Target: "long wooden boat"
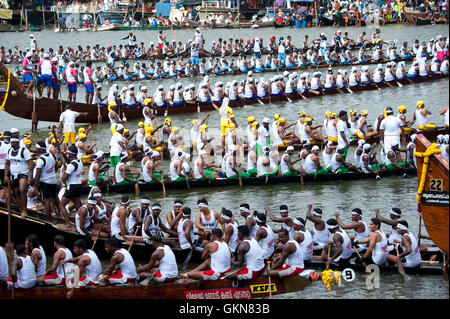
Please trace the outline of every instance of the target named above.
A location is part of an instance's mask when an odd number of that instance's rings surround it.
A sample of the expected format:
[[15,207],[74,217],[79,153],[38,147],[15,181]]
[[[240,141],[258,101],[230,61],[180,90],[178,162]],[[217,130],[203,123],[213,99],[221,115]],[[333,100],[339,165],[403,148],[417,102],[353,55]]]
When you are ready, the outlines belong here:
[[416,25],[424,25],[439,24],[443,24],[448,23],[448,19],[437,19],[433,20],[429,19],[424,19],[419,17],[415,17],[414,15],[413,20],[414,20]]
[[[128,286],[86,288],[76,288],[68,295],[68,289],[60,287],[35,288],[23,290],[16,289],[14,292],[14,299],[123,299],[243,299],[264,298],[269,297],[269,278],[264,276],[248,281],[219,280],[210,282],[189,280],[189,283],[183,283],[181,279],[173,283],[159,284],[154,284],[147,286],[132,285]],[[302,291],[312,283],[310,279],[299,276],[293,276],[283,280],[276,278],[271,278],[271,294],[276,295],[294,292]],[[0,299],[11,299],[11,291],[3,290],[0,293]]]
[[[23,243],[26,237],[32,233],[37,235],[43,248],[47,254],[52,254],[55,250],[53,244],[53,238],[57,235],[63,235],[65,239],[65,246],[71,249],[73,244],[76,240],[83,239],[85,240],[88,248],[91,248],[94,242],[85,236],[79,234],[75,231],[66,231],[59,228],[63,226],[62,222],[53,217],[51,221],[47,221],[43,213],[31,210],[27,210],[27,217],[22,219],[19,211],[13,204],[11,207],[11,241],[15,243]],[[134,243],[130,251],[134,259],[138,261],[143,262],[150,260],[150,257],[154,250],[152,245],[141,243]],[[99,238],[95,245],[94,250],[100,258],[107,259],[112,257],[106,253],[104,246],[105,239]],[[4,203],[0,203],[0,225],[6,226],[8,223],[8,212]],[[191,262],[198,263],[202,261],[201,257],[203,250],[203,246],[197,246],[192,255]],[[183,262],[186,254],[181,252],[180,248],[174,247],[172,249],[179,263]],[[7,242],[6,232],[0,232],[0,242]],[[127,244],[122,244],[123,248],[129,249]],[[170,241],[176,244],[177,240],[175,239]]]
[[428,234],[431,239],[440,249],[449,254],[449,162],[439,153],[435,153],[434,148],[435,144],[432,144],[423,134],[419,134],[416,138],[416,150],[418,181],[418,193],[416,199],[418,203],[418,209],[424,222]]
[[[332,174],[304,175],[302,180],[306,183],[334,181],[368,179],[375,179],[376,175],[371,173],[354,172],[345,174]],[[269,185],[289,183],[296,183],[300,184],[300,175],[298,176],[284,176],[262,177],[242,178],[242,182],[243,186],[265,185]],[[239,179],[216,179],[209,181],[205,181],[189,180],[189,188],[199,188],[235,186],[239,186]],[[107,193],[131,193],[135,192],[135,188],[134,184],[122,185],[98,185],[102,192]],[[402,170],[387,170],[379,172],[380,177],[402,176],[405,174],[411,176],[416,176],[416,168],[409,168]],[[162,187],[160,183],[147,183],[139,182],[139,187],[140,191],[161,191]],[[180,182],[165,182],[164,184],[166,189],[189,189],[185,181]],[[88,194],[91,188],[87,186],[82,189],[84,194]]]
[[[19,81],[5,66],[0,64],[0,105],[5,111],[14,116],[26,119],[31,119],[33,111],[33,99],[27,98],[24,91],[24,87]],[[96,123],[98,118],[98,112],[100,112],[103,122],[108,122],[108,111],[106,107],[100,107],[99,109],[94,105],[79,102],[75,103],[42,97],[41,99],[36,99],[35,106],[38,121],[58,122],[65,105],[69,104],[72,105],[72,110],[81,113],[86,113],[86,115],[80,115],[76,120],[77,123]],[[157,114],[163,116],[167,111],[167,115],[186,113],[197,113],[197,105],[188,105],[179,107],[157,108]],[[142,118],[142,109],[136,108],[121,107],[120,111],[125,114],[127,119],[137,119]],[[230,101],[229,107],[242,107],[246,105],[259,103],[257,99],[248,100]],[[360,86],[352,88],[352,92],[365,91],[388,87],[388,84],[379,84],[378,87],[374,85],[364,86]],[[419,78],[412,81],[414,83],[419,83],[448,78],[448,75],[438,75],[427,78]],[[280,96],[258,99],[264,103],[273,103],[283,101],[287,101],[287,96]],[[326,95],[339,94],[339,90],[333,89],[334,90],[323,91],[323,94],[317,95],[311,92],[304,94],[304,97],[311,98]],[[214,110],[213,104],[208,103],[200,105],[200,111],[209,111]],[[303,98],[297,94],[293,94],[288,96],[292,100],[297,100]],[[408,80],[397,81],[403,85],[410,84]],[[346,89],[342,92],[348,93]]]

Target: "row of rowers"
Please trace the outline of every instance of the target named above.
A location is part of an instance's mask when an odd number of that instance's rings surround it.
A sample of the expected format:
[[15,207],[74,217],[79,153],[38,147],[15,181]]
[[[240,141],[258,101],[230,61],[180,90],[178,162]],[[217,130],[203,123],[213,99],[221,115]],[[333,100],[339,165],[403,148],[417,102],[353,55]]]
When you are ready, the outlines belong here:
[[[167,226],[160,220],[161,205],[151,204],[149,199],[142,199],[140,207],[131,210],[129,198],[125,196],[114,210],[110,219],[111,237],[105,241],[105,251],[113,255],[109,266],[104,271],[95,252],[87,248],[84,239],[76,241],[73,250],[77,257],[65,246],[63,235],[57,235],[54,240],[55,251],[51,265],[47,268],[46,255],[36,235],[29,235],[24,243],[16,246],[18,257],[12,265],[11,278],[7,279],[8,265],[4,251],[0,248],[0,279],[18,288],[31,288],[37,285],[58,285],[74,277],[73,264],[77,264],[79,271],[75,279],[81,287],[91,287],[97,285],[134,283],[137,279],[144,285],[151,281],[170,282],[183,278],[214,281],[226,276],[230,279],[247,280],[256,278],[262,275],[269,260],[269,276],[285,278],[304,272],[304,262],[311,260],[313,255],[320,255],[326,266],[348,264],[350,260],[355,258],[355,262],[380,265],[402,262],[404,267],[419,267],[421,263],[420,250],[416,238],[408,229],[408,223],[401,218],[401,209],[395,208],[390,209],[390,218],[382,218],[378,210],[368,226],[362,219],[362,209],[354,208],[351,213],[351,223],[343,224],[338,213],[326,221],[322,217],[322,210],[308,205],[306,219],[290,217],[287,205],[280,205],[280,217],[275,217],[266,205],[265,213],[251,212],[248,204],[240,204],[240,214],[245,220],[240,226],[232,212],[223,207],[220,214],[209,209],[207,200],[201,198],[198,202],[199,213],[195,219],[195,225],[191,220],[192,210],[177,199],[174,204],[174,209],[167,214]],[[148,264],[136,267],[132,255],[120,245],[121,240],[130,245],[137,240],[152,245],[155,249]],[[179,275],[178,266],[199,242],[204,245],[202,257],[205,261],[193,270]],[[96,199],[92,198],[77,212],[77,216],[96,216]],[[163,232],[179,237],[177,247],[186,253],[176,257],[169,244],[174,242],[164,238]],[[390,232],[387,236],[381,229],[382,222],[390,226]],[[275,225],[281,224],[280,228],[272,228],[267,222],[267,214]],[[142,228],[142,236],[131,235],[137,227]],[[312,222],[312,229],[308,230],[305,226],[308,220]],[[232,272],[232,266],[240,267],[240,271]],[[354,235],[350,236],[345,230],[353,230]],[[194,227],[197,228],[198,241],[195,237]],[[129,230],[125,227],[128,219]]]
[[[429,65],[425,60],[413,62],[407,70],[404,61],[398,63],[392,62],[387,63],[385,67],[377,65],[372,72],[369,66],[362,66],[360,71],[357,67],[353,67],[349,73],[344,69],[339,69],[336,76],[330,67],[324,76],[320,71],[314,72],[311,77],[309,73],[305,72],[301,74],[285,71],[268,79],[254,77],[252,71],[248,71],[247,78],[241,81],[234,80],[226,83],[218,80],[213,86],[210,82],[209,76],[205,76],[198,88],[192,83],[183,87],[182,83],[178,82],[165,89],[163,85],[159,85],[152,95],[146,85],[135,87],[134,83],[119,89],[118,84],[113,84],[106,95],[102,95],[100,84],[92,94],[89,103],[112,106],[116,104],[125,105],[132,108],[141,107],[149,104],[158,107],[166,107],[171,106],[176,107],[201,104],[220,103],[226,95],[231,101],[248,100],[294,94],[318,93],[328,90],[351,88],[376,84],[391,83],[408,78],[412,80],[421,77],[428,77],[440,74],[448,74],[448,59],[441,63],[434,59]],[[73,92],[69,99],[75,100],[77,94]]]

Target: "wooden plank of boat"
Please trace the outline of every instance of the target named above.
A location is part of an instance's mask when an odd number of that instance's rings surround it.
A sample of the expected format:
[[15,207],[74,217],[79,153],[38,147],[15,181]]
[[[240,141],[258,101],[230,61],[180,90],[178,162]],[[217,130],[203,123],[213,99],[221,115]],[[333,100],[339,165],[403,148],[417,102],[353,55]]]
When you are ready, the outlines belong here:
[[[262,298],[269,297],[269,291],[268,278],[264,276],[248,281],[219,280],[215,281],[190,281],[186,284],[179,280],[174,283],[158,284],[154,284],[147,286],[132,285],[128,286],[115,286],[88,288],[76,288],[71,295],[70,299],[179,299],[243,299]],[[20,290],[15,290],[14,295],[14,299],[67,299],[67,289],[59,287],[45,287]],[[276,278],[271,278],[272,295],[276,295],[298,291],[302,291],[311,284],[311,280],[299,276],[295,276],[283,280]],[[11,299],[11,291],[2,290],[0,293],[0,299]]]
[[[374,179],[376,175],[371,173],[353,172],[352,173],[342,174],[333,174],[303,175],[304,182],[320,182],[341,180]],[[262,177],[243,178],[242,182],[244,186],[251,185],[279,184],[286,183],[299,183],[299,176],[275,176],[266,178]],[[224,179],[214,179],[210,181],[205,181],[189,180],[189,184],[190,188],[209,187],[217,187],[234,186],[239,185],[239,180],[223,178]],[[127,185],[98,185],[102,192],[119,193],[130,193],[134,192],[134,184]],[[401,176],[406,173],[408,175],[416,175],[416,168],[409,168],[404,170],[390,170],[380,171],[379,174],[382,177]],[[141,191],[160,191],[162,186],[158,183],[144,183],[140,182],[139,187]],[[188,185],[183,181],[179,182],[166,182],[165,185],[166,189],[186,189]],[[88,194],[91,188],[87,186],[82,189],[83,194]]]

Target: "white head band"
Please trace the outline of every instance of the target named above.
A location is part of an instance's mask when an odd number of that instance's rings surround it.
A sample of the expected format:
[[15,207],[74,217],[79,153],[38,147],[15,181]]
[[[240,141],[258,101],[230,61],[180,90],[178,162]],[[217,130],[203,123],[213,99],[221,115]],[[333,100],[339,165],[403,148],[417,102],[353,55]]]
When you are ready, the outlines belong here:
[[204,203],[200,203],[199,202],[198,207],[208,208],[208,205]]
[[100,193],[95,193],[94,192],[93,197],[100,197],[103,195]]
[[172,206],[177,207],[182,207],[184,206],[180,203],[174,203],[174,205]]
[[152,202],[148,199],[141,199],[141,204],[149,204]]
[[161,206],[157,205],[153,205],[152,208],[152,210],[156,210],[157,209],[161,210]]
[[223,214],[221,214],[221,218],[225,219],[226,220],[231,220],[231,217],[227,216]]
[[338,225],[331,225],[327,224],[327,228],[329,229],[333,229],[338,227]]
[[295,225],[304,226],[304,225],[300,220],[296,219],[293,220],[293,221]]
[[248,213],[251,211],[247,208],[242,206],[241,205],[240,210],[245,212]]
[[408,229],[409,228],[404,225],[399,223],[398,222],[396,227],[399,229],[401,229],[407,231]]
[[390,214],[392,214],[396,216],[400,216],[402,215],[398,213],[392,209],[390,210]]

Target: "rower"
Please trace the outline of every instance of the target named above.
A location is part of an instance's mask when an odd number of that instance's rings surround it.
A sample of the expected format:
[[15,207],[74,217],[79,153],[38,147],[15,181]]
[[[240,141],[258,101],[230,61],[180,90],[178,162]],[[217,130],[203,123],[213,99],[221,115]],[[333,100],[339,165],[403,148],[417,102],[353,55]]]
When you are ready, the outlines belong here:
[[27,255],[26,248],[24,244],[18,244],[16,247],[16,252],[18,257],[12,262],[11,269],[11,277],[7,281],[8,287],[11,288],[14,284],[14,288],[27,289],[31,288],[35,286],[37,281],[36,273],[36,269],[30,256]]
[[109,101],[108,108],[108,117],[110,121],[111,133],[114,134],[116,130],[116,126],[120,123],[122,123],[122,118],[121,120],[116,110],[118,107],[117,108],[117,103],[114,101]]
[[89,147],[84,143],[87,141],[87,137],[85,133],[79,133],[76,137],[76,141],[75,146],[76,146],[78,150],[77,157],[81,160],[85,159],[85,156],[89,156],[92,152],[92,150],[96,145],[96,141],[94,141]]
[[264,153],[259,156],[257,160],[257,177],[271,177],[279,175],[280,168],[279,170],[277,163],[273,163],[269,156],[270,152],[270,150],[267,146],[264,150]]
[[126,152],[122,152],[120,156],[120,161],[114,169],[115,183],[118,185],[124,185],[137,183],[137,180],[140,174],[138,173],[132,173],[129,167],[126,163],[127,163],[129,158],[129,154]]
[[[293,222],[293,218],[289,217],[289,213],[288,206],[283,204],[279,206],[280,212],[280,214],[281,218],[277,218],[272,215],[268,206],[265,206],[265,210],[272,221],[278,223],[283,223],[281,229],[286,229],[291,239],[293,238],[295,234],[295,230],[293,228],[294,223]],[[280,231],[278,230],[274,230],[274,232],[278,233]]]
[[149,208],[151,204],[151,203],[150,199],[146,198],[142,198],[140,204],[140,206],[133,209],[130,214],[128,218],[128,233],[132,234],[136,232],[138,225],[141,229],[141,233],[142,232],[144,221],[149,214],[150,214],[150,210]]
[[357,67],[352,67],[351,71],[349,75],[348,82],[349,87],[352,88],[358,87],[360,84],[360,78],[359,76]]
[[306,221],[302,217],[298,217],[294,219],[293,229],[297,232],[294,237],[294,238],[300,245],[301,250],[303,255],[303,261],[310,261],[312,257],[314,244],[313,240],[313,236],[309,230],[305,228]]
[[152,245],[155,249],[151,256],[149,263],[143,266],[139,266],[136,270],[139,275],[140,279],[147,278],[149,279],[139,283],[141,285],[148,285],[150,281],[154,281],[158,283],[169,283],[175,281],[178,277],[178,269],[176,259],[174,254],[171,248],[167,245],[163,244],[163,239],[161,235],[155,234],[152,238]]
[[258,128],[257,135],[258,136],[256,144],[256,153],[259,159],[262,154],[263,150],[267,147],[271,145],[270,132],[270,121],[268,118],[264,118],[263,121],[263,125]]
[[356,135],[361,139],[368,139],[376,135],[378,133],[375,131],[370,131],[368,127],[367,121],[368,111],[369,110],[365,109],[361,111],[361,115],[358,120],[357,123],[357,131]]
[[[119,241],[115,238],[110,238],[105,241],[105,251],[108,253],[113,255],[111,259],[109,267],[100,275],[98,281],[100,285],[104,280],[111,284],[116,285],[120,284],[121,285],[135,282],[137,274],[135,264],[133,258],[129,252],[125,249],[119,247]],[[117,272],[113,272],[118,268]]]
[[419,76],[419,60],[418,62],[417,60],[413,62],[408,71],[407,75],[408,79],[417,79]]
[[274,260],[269,272],[269,276],[277,277],[282,279],[298,275],[303,272],[304,268],[303,253],[299,243],[294,239],[290,238],[288,231],[283,229],[278,232],[278,242],[283,244],[284,246],[280,257]]
[[56,201],[57,195],[56,185],[57,183],[56,176],[57,162],[57,158],[54,154],[45,152],[46,148],[45,146],[45,142],[38,142],[36,145],[36,152],[40,157],[36,160],[36,164],[34,174],[34,188],[36,191],[39,190],[44,206],[44,210],[48,219],[50,219],[51,215],[50,205],[53,203],[56,214],[59,214],[59,206]]
[[182,213],[177,216],[174,222],[178,222],[177,227],[177,233],[181,252],[179,255],[180,259],[183,261],[190,252],[195,249],[195,245],[198,243],[195,241],[194,232],[194,226],[191,220],[191,209],[188,207],[183,207]]
[[416,268],[420,267],[422,260],[420,252],[418,243],[416,237],[410,232],[408,230],[409,224],[404,220],[398,220],[397,225],[397,229],[398,233],[401,237],[401,241],[400,246],[402,249],[404,251],[397,256],[387,255],[387,260],[395,263],[402,262],[403,267],[408,268]]
[[25,242],[25,246],[27,251],[27,255],[31,256],[32,261],[35,266],[36,272],[37,277],[43,276],[47,265],[46,260],[46,256],[45,252],[43,248],[40,244],[39,239],[35,234],[31,234],[27,236]]
[[[231,271],[231,257],[232,255],[228,244],[222,240],[222,230],[216,228],[211,231],[210,242],[205,247],[201,258],[206,261],[193,270],[181,275],[182,278],[200,279],[204,281],[213,281],[217,280],[227,273]],[[207,271],[203,271],[208,265],[209,264],[211,269]],[[210,257],[210,262],[206,259]]]
[[200,212],[196,217],[195,222],[195,227],[198,229],[199,235],[202,239],[206,239],[209,233],[215,228],[217,223],[218,223],[220,218],[220,214],[209,209],[208,205],[208,201],[204,198],[197,200],[197,205]]
[[401,209],[395,207],[390,209],[390,219],[386,219],[382,217],[381,216],[378,209],[375,210],[376,216],[377,219],[381,222],[391,226],[390,232],[388,236],[388,244],[391,245],[387,248],[391,254],[396,254],[395,247],[399,247],[398,246],[401,242],[401,235],[398,233],[397,228],[398,221],[400,220],[401,214]]
[[187,163],[188,159],[189,161],[190,155],[186,153],[181,150],[178,150],[171,159],[171,161],[169,167],[169,174],[168,178],[169,178],[171,182],[181,182],[187,179],[188,175],[189,169],[185,170],[187,164],[187,169],[189,164]]
[[232,265],[241,268],[237,273],[229,275],[228,278],[231,280],[237,279],[238,280],[251,280],[257,278],[262,275],[265,269],[264,258],[264,251],[258,243],[255,238],[250,238],[250,232],[249,228],[245,225],[239,225],[238,228],[238,237],[241,243],[237,249],[238,257],[237,261],[232,261]]
[[75,144],[75,121],[78,116],[82,115],[86,115],[89,113],[85,112],[81,113],[77,112],[71,110],[71,105],[68,104],[64,106],[65,111],[60,115],[59,120],[58,126],[56,132],[58,133],[62,125],[63,129],[64,141],[64,145],[65,151],[67,148],[67,144]]
[[69,281],[73,278],[73,264],[61,264],[61,262],[69,260],[73,257],[71,251],[65,247],[65,238],[61,235],[56,235],[54,238],[54,246],[56,250],[53,256],[53,260],[51,266],[48,268],[46,270],[43,277],[38,277],[38,283],[48,285],[59,285],[64,284]]
[[[356,240],[361,240],[369,237],[369,230],[366,223],[362,219],[362,210],[359,208],[355,208],[351,211],[351,215],[352,223],[350,224],[343,224],[338,213],[336,211],[334,214],[336,220],[340,228],[344,229],[354,229],[355,236],[349,238]],[[367,250],[367,244],[358,244],[358,252],[363,253]]]
[[102,229],[100,229],[101,223],[100,219],[97,218],[98,214],[97,200],[93,197],[89,197],[85,205],[81,206],[77,211],[75,216],[75,220],[76,228],[78,233],[87,237],[91,240],[94,236],[99,237],[109,237],[109,232],[103,232],[102,234]]
[[218,178],[219,174],[218,176],[219,171],[217,170],[221,166],[210,163],[208,163],[207,158],[207,152],[204,150],[200,150],[198,154],[199,154],[197,158],[194,163],[194,178],[198,181],[204,181],[213,179]]
[[321,259],[326,262],[326,268],[329,268],[332,262],[336,265],[344,265],[348,264],[353,252],[352,248],[352,244],[349,235],[345,231],[340,229],[336,219],[331,218],[326,221],[328,231],[329,231],[332,236],[332,242],[325,246],[322,252]]
[[333,75],[333,71],[330,67],[327,71],[327,73],[325,76],[325,80],[324,87],[326,91],[334,90],[336,85],[336,81]]
[[264,260],[270,260],[274,252],[275,247],[274,244],[274,232],[270,226],[266,222],[266,215],[262,213],[257,213],[255,219],[256,222],[259,227],[256,233],[255,239],[260,245],[264,252]]
[[320,159],[319,156],[320,150],[319,146],[315,145],[311,148],[311,153],[306,156],[303,167],[302,167],[304,171],[304,174],[311,175],[324,174],[328,174],[328,173],[327,169],[323,168],[320,163]]
[[324,167],[328,168],[330,164],[332,156],[333,156],[333,152],[335,152],[337,146],[332,144],[334,143],[333,142],[329,140],[325,146],[323,152],[322,150],[322,155],[324,166]]
[[[177,233],[169,228],[167,228],[165,224],[161,222],[161,220],[159,216],[161,212],[161,205],[158,203],[154,203],[151,208],[151,214],[147,214],[147,215],[143,221],[142,234],[144,238],[144,242],[151,245],[151,238],[157,234],[163,236],[162,231],[177,238]],[[164,239],[163,240],[165,243]]]
[[[415,155],[414,154],[416,150],[415,137],[416,139],[417,134],[413,134],[410,136],[411,142],[409,142],[406,148],[406,159],[405,161],[409,167],[417,167],[417,163],[416,161],[417,159]],[[441,154],[445,154],[443,150]],[[441,151],[442,149],[442,144],[441,146]]]
[[416,125],[419,130],[432,130],[437,128],[437,125],[433,123],[429,122],[427,115],[431,115],[431,111],[425,108],[424,102],[422,101],[418,101],[416,105],[417,105],[417,108],[413,114],[413,116],[410,122],[412,124],[416,122]]
[[364,239],[356,239],[353,241],[353,245],[368,244],[368,247],[362,258],[360,261],[367,265],[371,264],[375,264],[379,266],[383,265],[387,262],[388,249],[386,235],[380,230],[381,226],[381,221],[377,218],[372,218],[370,223],[369,228],[372,234]]
[[234,220],[232,212],[229,210],[223,210],[220,216],[220,221],[219,221],[223,226],[224,224],[224,239],[223,237],[224,242],[228,245],[232,254],[236,253],[236,250],[239,245],[240,242],[238,238],[238,233],[237,226],[238,228],[238,223]]
[[249,204],[246,203],[244,203],[239,206],[240,214],[245,219],[245,223],[250,231],[250,238],[255,238],[256,236],[257,231],[260,227],[257,225],[255,217],[251,214],[250,213],[250,208]]
[[373,150],[376,145],[377,144],[371,145],[367,143],[362,144],[362,153],[359,159],[359,165],[357,166],[362,172],[366,173],[370,173],[378,175],[380,170],[385,168],[384,167],[383,165],[378,163],[375,156],[376,152],[373,153],[373,155],[370,154]]
[[237,163],[236,156],[236,147],[235,145],[231,145],[228,151],[225,155],[223,159],[223,169],[222,169],[225,173],[226,177],[229,179],[238,179],[240,174],[242,179],[243,178],[248,178],[251,176],[249,173],[240,171],[240,164]]
[[280,160],[280,168],[282,176],[295,176],[299,174],[299,170],[296,170],[293,166],[298,160],[292,162],[290,157],[294,154],[294,150],[295,150],[293,146],[288,146],[285,154],[283,154]]
[[329,235],[327,225],[322,218],[322,210],[319,208],[314,208],[312,211],[312,205],[308,203],[307,209],[306,218],[310,220],[314,223],[313,240],[314,243],[313,250],[318,252],[320,254],[322,250],[328,242]]
[[[87,249],[85,239],[79,239],[74,242],[73,247],[73,251],[78,256],[67,260],[60,261],[62,265],[69,263],[77,264],[79,271],[79,280],[75,279],[76,282],[78,282],[79,287],[95,287],[99,277],[102,273],[102,269],[100,261],[96,253],[92,249]],[[82,275],[84,270],[86,275],[82,276]]]
[[327,169],[329,173],[338,174],[345,174],[351,171],[359,172],[360,170],[355,166],[345,161],[345,157],[344,156],[346,152],[346,150],[344,146],[340,146],[338,145],[335,152],[333,154],[330,161],[330,164]]

